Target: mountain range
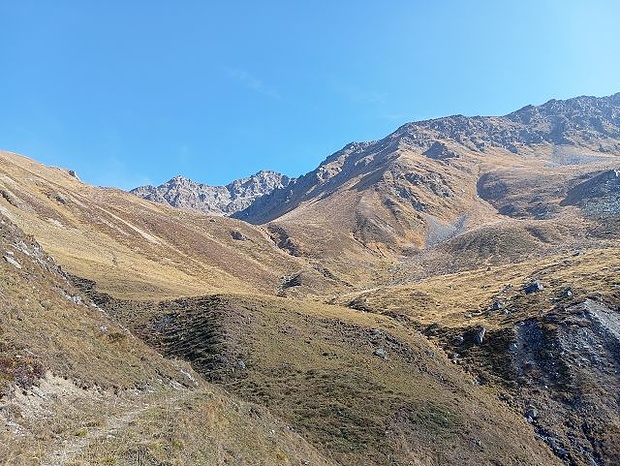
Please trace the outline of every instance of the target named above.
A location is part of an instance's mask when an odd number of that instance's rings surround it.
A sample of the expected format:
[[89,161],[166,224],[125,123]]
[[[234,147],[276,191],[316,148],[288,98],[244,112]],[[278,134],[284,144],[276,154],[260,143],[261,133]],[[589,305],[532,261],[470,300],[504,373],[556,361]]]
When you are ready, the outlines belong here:
[[0,151],[0,271],[0,416],[6,427],[0,434],[0,458],[7,464],[197,464],[438,465],[455,464],[548,465],[611,465],[620,463],[620,242],[620,93],[607,97],[581,97],[526,107],[502,117],[454,116],[406,124],[379,141],[351,143],[325,159],[316,169],[296,179],[265,171],[222,187],[211,187],[177,176],[160,187],[140,187],[130,193],[83,184],[72,170],[49,167],[17,154]]
[[225,186],[209,186],[205,184],[200,184],[181,176],[174,177],[164,184],[157,186],[142,186],[134,189],[130,192],[151,201],[170,205],[178,208],[189,208],[209,213],[229,215],[246,208],[258,198],[270,193],[276,189],[285,188],[293,181],[284,175],[271,171],[261,171],[251,176],[237,180]]

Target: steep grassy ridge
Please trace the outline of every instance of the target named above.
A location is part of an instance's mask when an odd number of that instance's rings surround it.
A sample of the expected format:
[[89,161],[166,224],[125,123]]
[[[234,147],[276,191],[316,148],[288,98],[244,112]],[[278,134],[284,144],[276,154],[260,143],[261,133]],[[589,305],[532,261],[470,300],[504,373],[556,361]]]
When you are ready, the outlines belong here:
[[0,463],[10,465],[66,465],[118,464],[128,465],[153,464],[272,464],[297,465],[305,461],[311,464],[330,465],[316,450],[258,406],[241,402],[206,382],[185,363],[164,358],[98,308],[69,282],[56,264],[31,237],[25,235],[5,217],[0,216],[0,402],[0,419],[5,427],[0,432]]

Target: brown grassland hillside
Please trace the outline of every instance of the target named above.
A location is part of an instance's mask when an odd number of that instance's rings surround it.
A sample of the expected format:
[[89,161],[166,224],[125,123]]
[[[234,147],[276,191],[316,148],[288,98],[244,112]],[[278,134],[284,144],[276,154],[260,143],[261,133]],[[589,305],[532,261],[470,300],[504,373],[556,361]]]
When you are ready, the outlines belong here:
[[585,97],[525,108],[503,117],[453,117],[407,124],[380,141],[350,144],[324,161],[317,169],[263,196],[231,218],[156,204],[119,190],[89,186],[65,169],[46,167],[23,156],[0,151],[1,286],[0,291],[0,416],[4,422],[0,458],[7,464],[130,464],[452,465],[471,464],[522,465],[611,465],[620,463],[620,244],[617,237],[620,215],[620,95],[600,99]]

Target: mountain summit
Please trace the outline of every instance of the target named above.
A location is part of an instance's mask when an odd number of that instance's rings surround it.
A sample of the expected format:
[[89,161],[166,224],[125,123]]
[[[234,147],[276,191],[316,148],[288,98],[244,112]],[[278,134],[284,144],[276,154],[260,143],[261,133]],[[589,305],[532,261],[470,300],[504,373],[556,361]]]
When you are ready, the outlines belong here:
[[132,193],[145,199],[179,208],[189,208],[205,212],[226,215],[230,215],[247,207],[258,198],[270,193],[276,189],[284,188],[290,184],[293,179],[274,171],[260,171],[254,175],[236,180],[225,186],[209,186],[178,175],[160,186],[143,186],[132,189]]
[[[274,220],[319,195],[326,197],[357,176],[377,169],[385,171],[397,158],[402,161],[405,154],[420,156],[415,165],[402,176],[412,178],[409,183],[428,189],[441,197],[452,198],[448,169],[473,161],[477,164],[491,156],[518,156],[523,159],[543,158],[553,165],[576,165],[596,161],[597,157],[620,152],[620,92],[611,96],[601,98],[585,96],[564,100],[552,100],[540,106],[530,105],[504,116],[472,116],[457,115],[405,124],[386,137],[377,141],[349,144],[323,161],[318,168],[258,200],[234,216],[249,222],[259,224]],[[418,211],[425,210],[419,196],[410,197],[411,190],[398,188],[400,200],[411,200]],[[424,174],[426,165],[435,173],[431,175]]]

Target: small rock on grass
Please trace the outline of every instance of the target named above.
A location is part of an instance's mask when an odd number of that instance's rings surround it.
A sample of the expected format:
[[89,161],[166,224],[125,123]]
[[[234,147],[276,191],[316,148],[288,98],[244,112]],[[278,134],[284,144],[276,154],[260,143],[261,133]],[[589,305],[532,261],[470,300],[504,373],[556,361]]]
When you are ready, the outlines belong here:
[[374,355],[384,360],[387,360],[388,358],[387,354],[385,350],[381,348],[378,348],[373,351],[373,355]]

